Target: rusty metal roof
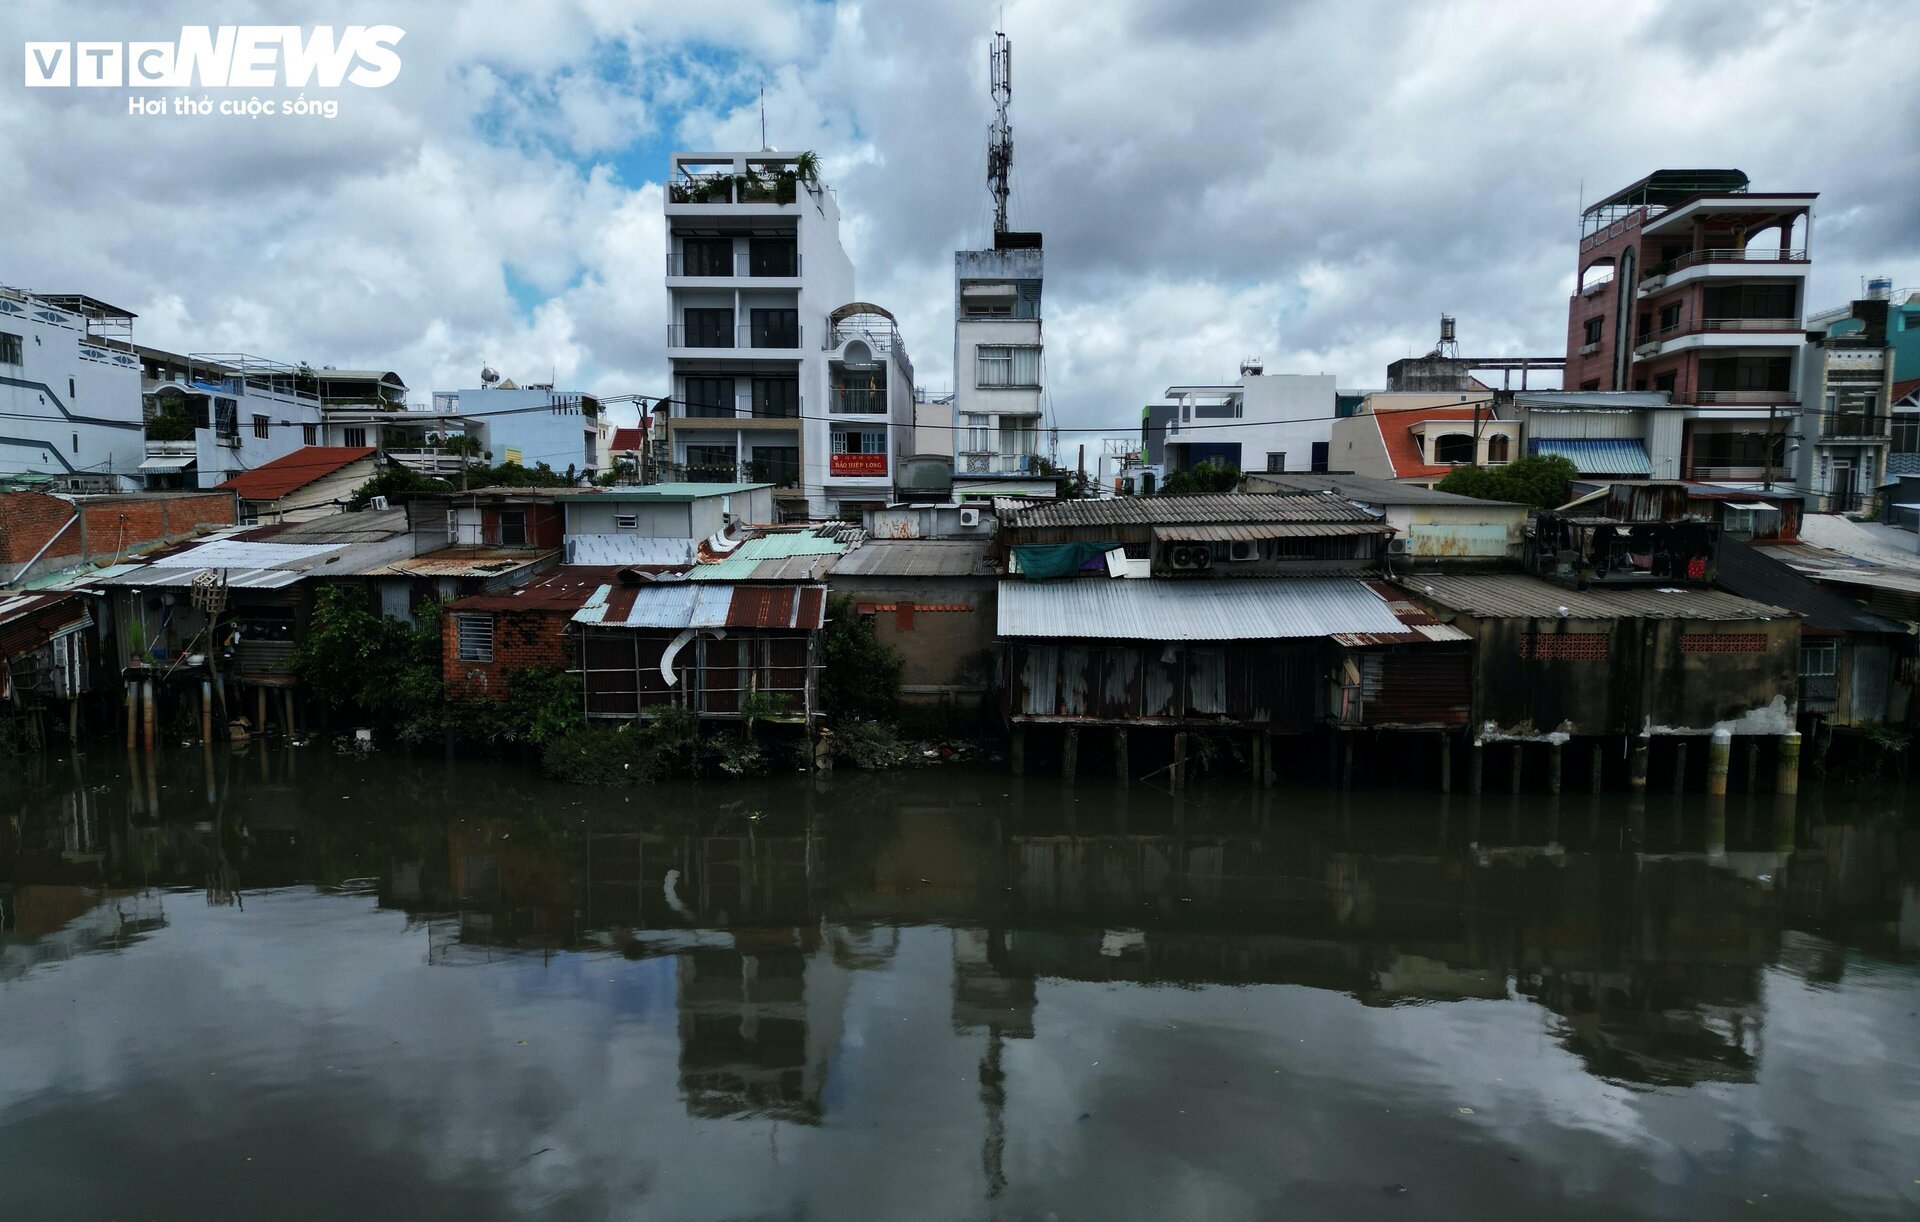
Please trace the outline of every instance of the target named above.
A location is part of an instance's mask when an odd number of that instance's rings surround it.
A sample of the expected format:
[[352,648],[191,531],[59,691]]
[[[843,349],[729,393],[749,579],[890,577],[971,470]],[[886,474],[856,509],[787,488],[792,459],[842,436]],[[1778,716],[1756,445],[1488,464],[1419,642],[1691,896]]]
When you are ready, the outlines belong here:
[[845,577],[931,577],[993,575],[994,571],[989,561],[990,545],[986,540],[942,540],[938,541],[871,541],[841,559],[834,568],[835,575]]
[[575,623],[611,627],[673,629],[688,628],[727,628],[801,631],[819,629],[824,623],[826,594],[824,585],[783,585],[745,586],[709,582],[669,581],[649,584],[600,586],[572,618]]
[[496,576],[545,561],[559,554],[560,549],[535,550],[470,546],[455,546],[391,562],[372,571],[375,575],[417,577],[483,577]]
[[1187,640],[1209,641],[1319,637],[1345,633],[1399,633],[1405,630],[1383,599],[1363,582],[1349,578],[1249,578],[1229,580],[1127,580],[1088,578],[1050,581],[1001,581],[998,590],[998,634],[1003,637],[1077,638],[1164,641]]
[[1385,601],[1388,608],[1403,627],[1398,633],[1336,633],[1333,638],[1340,645],[1357,647],[1407,644],[1464,642],[1472,639],[1470,634],[1442,622],[1407,598],[1403,591],[1383,581],[1369,580],[1364,584]]
[[1153,529],[1154,538],[1169,541],[1253,541],[1282,538],[1334,537],[1393,533],[1394,528],[1380,522],[1338,522],[1322,523],[1286,522],[1281,523],[1225,524],[1205,524],[1158,526]]
[[1577,590],[1525,575],[1412,574],[1396,583],[1412,596],[1428,603],[1485,618],[1559,618],[1562,606],[1570,619],[1683,619],[1713,621],[1792,619],[1794,612],[1709,588],[1641,586]]
[[446,605],[448,611],[467,612],[529,612],[570,613],[577,610],[600,588],[617,580],[621,566],[574,566],[559,567],[522,585],[508,590],[474,595],[453,600]]
[[1142,525],[1151,526],[1212,523],[1336,522],[1374,522],[1378,517],[1335,495],[1323,493],[1277,494],[1270,493],[1135,497],[1051,502],[1030,507],[1002,509],[999,501],[995,502],[1002,526],[1010,528],[1036,527]]

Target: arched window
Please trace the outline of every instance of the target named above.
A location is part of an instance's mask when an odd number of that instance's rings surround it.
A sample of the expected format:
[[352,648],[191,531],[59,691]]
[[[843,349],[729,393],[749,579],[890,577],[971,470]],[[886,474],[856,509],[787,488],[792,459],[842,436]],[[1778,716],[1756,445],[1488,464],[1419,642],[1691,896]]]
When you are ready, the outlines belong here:
[[1467,433],[1444,434],[1434,439],[1431,448],[1433,463],[1439,465],[1455,465],[1472,464],[1475,459],[1475,444],[1473,436]]
[[1604,285],[1613,280],[1616,274],[1616,264],[1614,258],[1609,256],[1597,260],[1584,269],[1581,275],[1578,290],[1583,295]]
[[1494,465],[1507,463],[1510,459],[1510,439],[1505,433],[1497,433],[1489,437],[1487,449],[1487,465]]

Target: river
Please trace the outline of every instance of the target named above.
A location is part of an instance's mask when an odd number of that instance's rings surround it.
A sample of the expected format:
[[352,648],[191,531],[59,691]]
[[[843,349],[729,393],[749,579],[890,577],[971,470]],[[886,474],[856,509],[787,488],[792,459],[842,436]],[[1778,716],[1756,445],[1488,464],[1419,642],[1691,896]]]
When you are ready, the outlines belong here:
[[148,776],[114,753],[12,765],[0,818],[0,1201],[18,1218],[1327,1218],[1912,1217],[1920,1207],[1920,833],[1905,795],[1759,797],[1512,797],[1195,785],[1185,794],[952,769],[607,791],[547,785],[516,761],[424,760],[257,747],[244,755],[166,754]]

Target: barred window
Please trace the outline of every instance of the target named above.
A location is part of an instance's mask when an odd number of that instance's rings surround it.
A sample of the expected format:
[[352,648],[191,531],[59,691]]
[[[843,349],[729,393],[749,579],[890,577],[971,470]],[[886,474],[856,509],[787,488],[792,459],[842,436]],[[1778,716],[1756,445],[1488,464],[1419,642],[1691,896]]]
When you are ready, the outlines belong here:
[[1836,676],[1838,667],[1838,641],[1829,639],[1804,642],[1801,649],[1800,676],[1808,678]]
[[1681,636],[1681,652],[1697,654],[1714,653],[1762,653],[1766,651],[1767,637],[1760,633],[1688,633]]
[[490,615],[462,614],[457,617],[458,658],[463,661],[488,662],[493,661],[494,629],[494,617]]
[[1609,651],[1609,636],[1604,633],[1577,633],[1543,634],[1533,633],[1522,636],[1520,652],[1522,659],[1582,661],[1607,659]]

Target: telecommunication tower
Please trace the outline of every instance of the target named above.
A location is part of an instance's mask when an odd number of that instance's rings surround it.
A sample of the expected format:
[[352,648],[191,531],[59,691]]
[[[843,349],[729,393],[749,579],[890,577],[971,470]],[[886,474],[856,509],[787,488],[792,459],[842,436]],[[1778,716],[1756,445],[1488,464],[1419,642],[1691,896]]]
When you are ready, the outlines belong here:
[[990,191],[995,201],[995,234],[1007,232],[1009,227],[1007,213],[1010,168],[1013,156],[1013,147],[1008,115],[1011,94],[1010,39],[1002,32],[996,31],[990,51],[990,72],[991,92],[996,108],[996,117],[989,129],[988,175]]

